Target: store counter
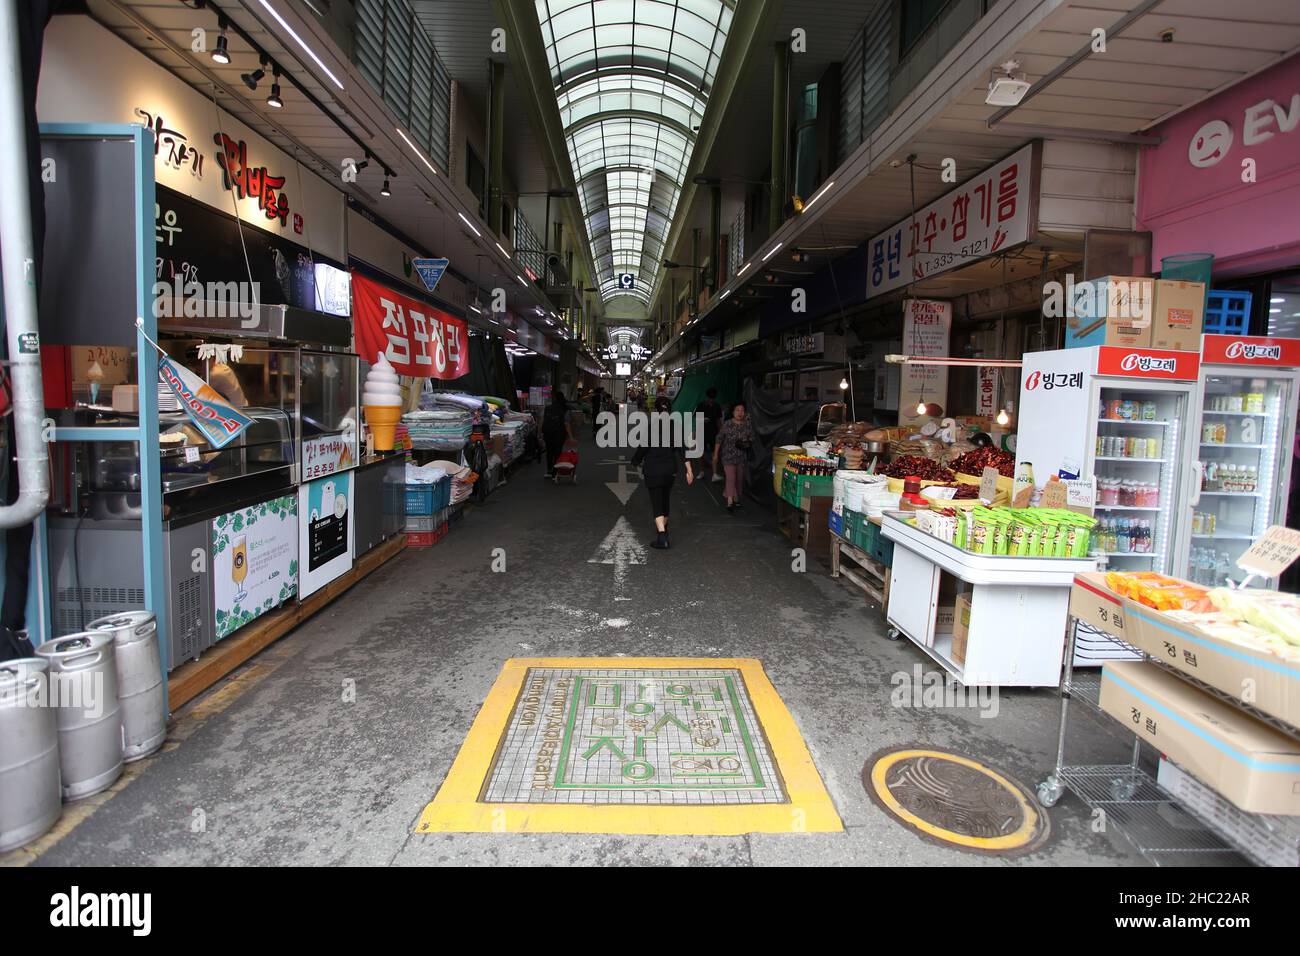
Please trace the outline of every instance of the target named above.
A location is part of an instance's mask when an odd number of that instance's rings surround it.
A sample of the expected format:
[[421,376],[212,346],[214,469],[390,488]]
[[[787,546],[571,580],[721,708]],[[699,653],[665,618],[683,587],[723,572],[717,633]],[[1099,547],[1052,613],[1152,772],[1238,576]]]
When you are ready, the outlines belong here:
[[[1032,558],[973,554],[909,525],[900,512],[887,512],[882,519],[881,534],[895,542],[886,617],[892,628],[914,642],[965,686],[1008,686],[1053,687],[1059,686],[1071,588],[1075,573],[1096,571],[1095,558]],[[955,604],[945,607],[941,626],[941,594],[951,594]]]

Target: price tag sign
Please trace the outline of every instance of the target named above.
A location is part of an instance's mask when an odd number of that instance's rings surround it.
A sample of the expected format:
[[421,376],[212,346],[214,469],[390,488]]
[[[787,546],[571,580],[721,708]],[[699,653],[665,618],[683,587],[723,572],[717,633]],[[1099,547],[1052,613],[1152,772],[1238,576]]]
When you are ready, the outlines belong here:
[[998,479],[1001,475],[996,467],[986,466],[983,470],[981,477],[979,491],[979,498],[986,504],[991,504],[996,496]]
[[1094,512],[1095,502],[1095,477],[1083,479],[1066,481],[1067,497],[1066,507],[1073,511],[1091,516]]
[[195,446],[187,446],[184,450],[184,455],[186,463],[194,463],[199,461],[200,457],[199,449]]
[[1277,578],[1294,562],[1300,557],[1300,529],[1294,529],[1279,525],[1274,525],[1267,530],[1248,550],[1237,559],[1236,565],[1249,573],[1269,578]]
[[1039,508],[1064,509],[1068,502],[1067,482],[1059,481],[1048,481],[1044,487],[1040,499]]

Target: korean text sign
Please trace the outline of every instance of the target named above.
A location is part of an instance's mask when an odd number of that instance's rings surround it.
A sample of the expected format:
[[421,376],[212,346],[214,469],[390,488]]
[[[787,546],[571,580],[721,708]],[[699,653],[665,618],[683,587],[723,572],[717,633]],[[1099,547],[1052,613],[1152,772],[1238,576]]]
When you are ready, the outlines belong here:
[[1029,240],[1033,227],[1030,213],[1034,198],[1033,144],[1028,145],[870,240],[868,250],[867,299],[955,268]]
[[456,379],[469,373],[469,349],[466,323],[421,301],[403,295],[354,271],[352,275],[353,313],[357,350],[369,362],[383,352],[399,374],[419,378]]

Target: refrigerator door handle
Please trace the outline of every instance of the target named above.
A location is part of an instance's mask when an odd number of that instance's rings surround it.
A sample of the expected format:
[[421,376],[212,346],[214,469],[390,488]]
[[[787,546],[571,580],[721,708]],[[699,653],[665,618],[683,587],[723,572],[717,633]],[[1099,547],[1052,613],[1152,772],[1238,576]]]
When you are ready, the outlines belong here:
[[1191,507],[1199,506],[1204,480],[1204,463],[1200,460],[1194,461],[1195,485],[1194,492],[1190,503]]

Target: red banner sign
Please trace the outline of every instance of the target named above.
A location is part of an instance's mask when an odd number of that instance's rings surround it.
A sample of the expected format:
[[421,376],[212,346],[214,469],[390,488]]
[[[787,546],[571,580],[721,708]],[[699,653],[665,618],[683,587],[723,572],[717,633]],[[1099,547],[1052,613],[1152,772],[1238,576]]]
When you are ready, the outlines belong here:
[[1300,339],[1207,334],[1203,336],[1202,362],[1206,364],[1225,364],[1252,367],[1289,367],[1300,366]]
[[1151,379],[1191,381],[1196,379],[1199,371],[1200,356],[1194,352],[1118,346],[1100,346],[1099,351],[1097,373],[1101,375],[1110,375]]
[[352,271],[353,317],[357,351],[369,363],[382,351],[399,374],[419,378],[456,379],[469,373],[469,349],[466,323],[425,303],[399,293]]

